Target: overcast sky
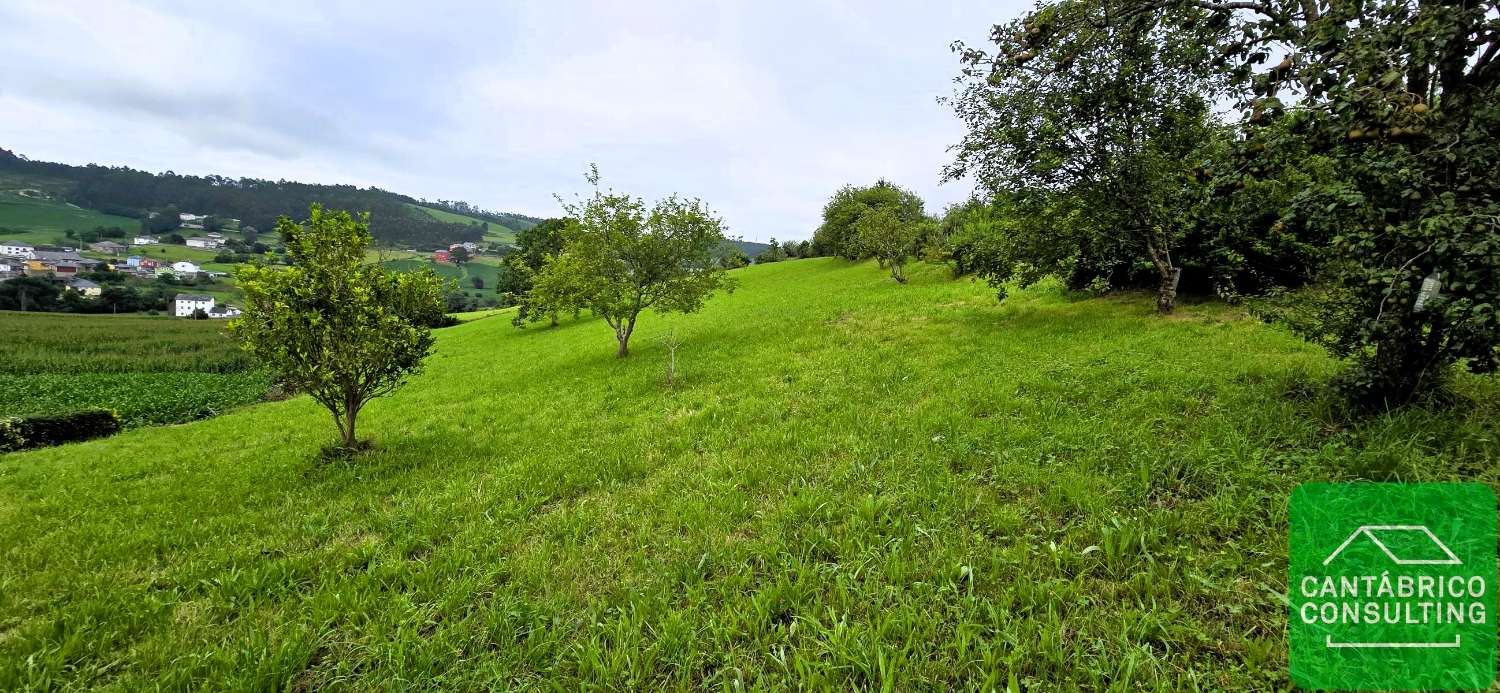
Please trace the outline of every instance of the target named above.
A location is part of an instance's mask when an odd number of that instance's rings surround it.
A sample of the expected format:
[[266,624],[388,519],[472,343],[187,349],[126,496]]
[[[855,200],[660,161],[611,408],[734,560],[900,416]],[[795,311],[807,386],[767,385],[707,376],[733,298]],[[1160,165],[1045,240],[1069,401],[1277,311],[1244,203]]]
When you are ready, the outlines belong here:
[[935,98],[951,93],[958,65],[948,46],[955,39],[980,43],[991,25],[1023,12],[1023,2],[886,2],[805,0],[789,2],[405,2],[174,2],[0,1],[0,146],[35,159],[130,166],[146,170],[371,185],[427,199],[461,199],[491,209],[551,217],[559,210],[552,194],[584,191],[583,172],[596,161],[608,186],[652,198],[674,192],[702,198],[726,218],[731,232],[751,240],[809,238],[828,196],[840,185],[887,177],[922,194],[932,212],[968,196],[967,183],[938,184],[947,148],[962,136],[958,121]]

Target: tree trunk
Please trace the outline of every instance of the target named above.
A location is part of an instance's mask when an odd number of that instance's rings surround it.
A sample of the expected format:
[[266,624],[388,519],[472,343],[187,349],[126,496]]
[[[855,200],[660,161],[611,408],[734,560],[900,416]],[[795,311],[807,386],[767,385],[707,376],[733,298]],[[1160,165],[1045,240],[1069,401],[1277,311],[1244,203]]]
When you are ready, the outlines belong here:
[[1169,314],[1173,312],[1181,272],[1181,268],[1169,267],[1162,272],[1158,295],[1157,308],[1159,314]]
[[891,275],[897,282],[902,284],[906,283],[906,279],[904,275],[903,265],[897,264],[893,262],[891,265]]
[[633,317],[626,321],[622,321],[621,326],[616,329],[618,345],[617,358],[625,358],[628,354],[628,343],[635,324],[635,318]]
[[351,450],[355,448],[357,439],[356,432],[356,424],[357,412],[351,411],[347,417],[347,428],[344,434],[344,447]]
[[559,323],[558,314],[556,310],[550,311],[550,327],[557,327]]

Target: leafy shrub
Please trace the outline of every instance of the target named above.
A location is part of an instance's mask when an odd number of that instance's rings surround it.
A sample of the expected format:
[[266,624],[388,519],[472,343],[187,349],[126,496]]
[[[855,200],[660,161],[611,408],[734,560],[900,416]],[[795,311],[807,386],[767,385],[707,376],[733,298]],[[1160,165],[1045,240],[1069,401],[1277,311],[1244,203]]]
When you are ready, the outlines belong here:
[[121,418],[114,411],[102,409],[92,409],[63,414],[45,415],[0,419],[0,452],[55,445],[106,436],[119,431],[122,426]]

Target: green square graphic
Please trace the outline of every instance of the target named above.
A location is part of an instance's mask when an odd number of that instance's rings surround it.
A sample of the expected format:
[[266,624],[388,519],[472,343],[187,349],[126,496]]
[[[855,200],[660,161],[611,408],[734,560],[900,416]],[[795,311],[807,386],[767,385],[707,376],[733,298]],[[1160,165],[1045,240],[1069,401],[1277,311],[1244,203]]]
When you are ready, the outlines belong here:
[[1473,690],[1489,688],[1496,675],[1496,497],[1488,485],[1468,483],[1354,484],[1308,483],[1293,490],[1289,511],[1290,675],[1301,688],[1340,690]]

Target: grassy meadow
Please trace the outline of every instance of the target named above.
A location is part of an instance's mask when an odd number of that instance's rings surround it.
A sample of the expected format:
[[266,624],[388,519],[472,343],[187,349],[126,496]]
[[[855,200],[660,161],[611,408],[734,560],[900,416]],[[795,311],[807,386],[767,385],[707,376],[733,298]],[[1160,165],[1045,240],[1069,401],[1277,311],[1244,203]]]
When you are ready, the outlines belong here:
[[126,426],[185,422],[218,414],[262,398],[271,381],[227,335],[223,321],[197,321],[160,317],[0,312],[0,394],[0,417],[63,413],[91,408],[109,408],[120,412]]
[[500,243],[509,243],[514,241],[515,231],[505,225],[452,212],[446,210],[408,203],[407,207],[418,213],[427,215],[439,221],[466,225],[477,224],[488,224],[489,229],[484,238],[485,242]]
[[107,214],[70,205],[54,198],[46,191],[28,187],[26,183],[0,178],[0,186],[20,186],[13,189],[0,187],[0,230],[0,240],[15,240],[37,244],[63,244],[78,245],[77,241],[68,240],[65,230],[85,231],[98,227],[119,227],[133,233],[139,226],[139,221],[132,218]]
[[[1500,387],[1493,378],[1461,381],[1466,404],[1441,414],[1415,410],[1352,424],[1332,414],[1319,395],[1337,365],[1319,350],[1218,303],[1184,305],[1173,318],[1156,318],[1149,296],[1081,299],[1044,284],[997,304],[988,288],[922,265],[902,287],[872,264],[815,258],[735,270],[741,288],[689,316],[644,315],[627,360],[615,360],[611,331],[596,319],[517,331],[504,319],[478,319],[441,331],[425,372],[360,417],[377,449],[351,464],[319,461],[318,449],[336,436],[329,415],[305,397],[255,405],[212,419],[0,458],[0,689],[695,689],[1262,690],[1286,688],[1286,500],[1296,483],[1312,480],[1476,480],[1500,486]],[[663,382],[668,330],[682,339],[675,385]]]

